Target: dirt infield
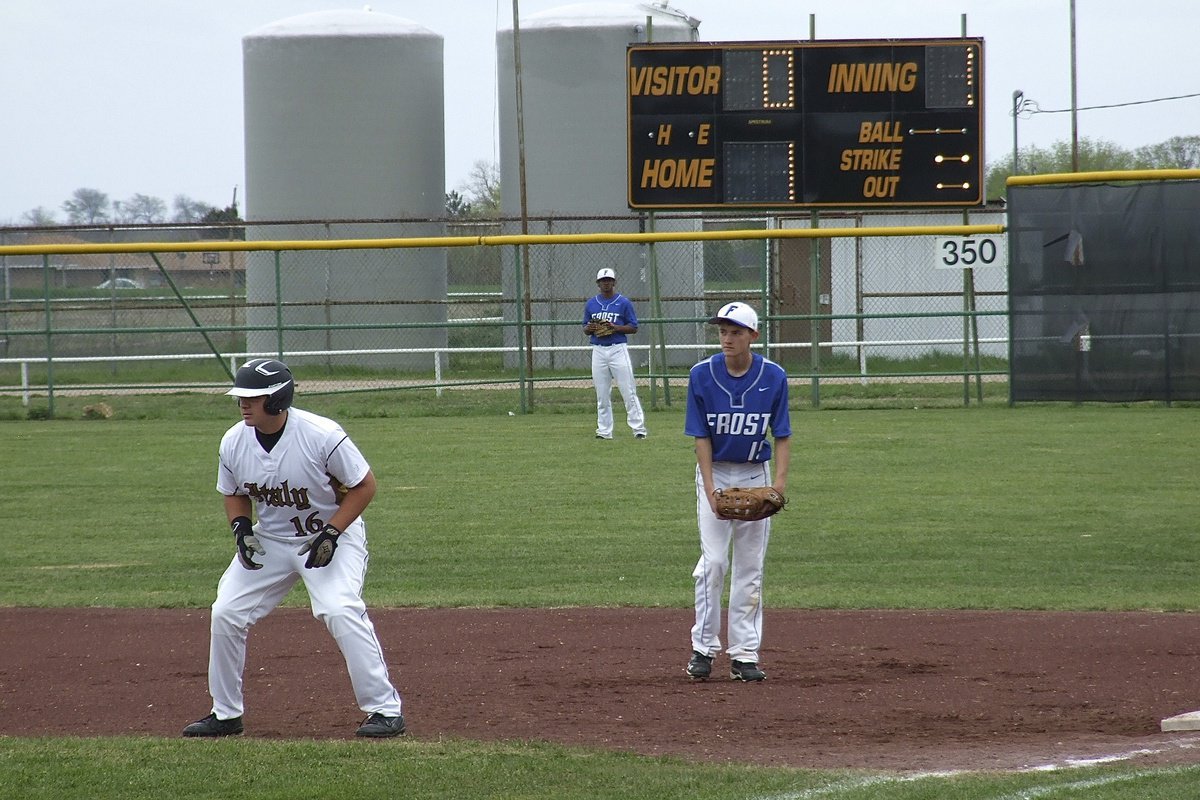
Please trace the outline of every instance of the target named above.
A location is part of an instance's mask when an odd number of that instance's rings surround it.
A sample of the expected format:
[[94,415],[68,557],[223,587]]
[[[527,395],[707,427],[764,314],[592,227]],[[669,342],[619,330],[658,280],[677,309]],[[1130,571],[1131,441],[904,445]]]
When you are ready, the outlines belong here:
[[[717,658],[714,681],[691,683],[684,676],[691,611],[655,609],[466,610],[374,609],[371,613],[402,695],[411,738],[528,739],[694,759],[820,768],[853,767],[904,770],[1018,769],[1127,757],[1140,763],[1200,763],[1200,733],[1159,733],[1159,719],[1200,707],[1200,614],[1133,613],[949,612],[767,610],[763,684],[743,685],[726,679],[727,660]],[[1,608],[0,735],[177,736],[185,724],[206,714],[207,611]],[[340,655],[328,633],[303,609],[279,609],[252,630],[246,675],[247,737],[350,738],[362,715],[355,707]]]

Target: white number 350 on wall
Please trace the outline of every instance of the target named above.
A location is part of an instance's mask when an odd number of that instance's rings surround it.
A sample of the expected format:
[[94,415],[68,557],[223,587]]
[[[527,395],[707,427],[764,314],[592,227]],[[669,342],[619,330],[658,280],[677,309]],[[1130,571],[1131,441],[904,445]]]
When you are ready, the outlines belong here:
[[963,236],[961,237],[935,237],[935,267],[942,269],[959,269],[985,267],[1007,267],[1007,239],[1002,236]]

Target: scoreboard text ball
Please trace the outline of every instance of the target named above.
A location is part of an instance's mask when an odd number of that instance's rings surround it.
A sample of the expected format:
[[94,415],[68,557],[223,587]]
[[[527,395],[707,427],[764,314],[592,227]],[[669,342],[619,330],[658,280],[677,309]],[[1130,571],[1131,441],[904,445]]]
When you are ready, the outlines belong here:
[[633,45],[627,49],[629,154],[628,197],[630,208],[964,206],[983,204],[982,38],[916,40],[824,41]]

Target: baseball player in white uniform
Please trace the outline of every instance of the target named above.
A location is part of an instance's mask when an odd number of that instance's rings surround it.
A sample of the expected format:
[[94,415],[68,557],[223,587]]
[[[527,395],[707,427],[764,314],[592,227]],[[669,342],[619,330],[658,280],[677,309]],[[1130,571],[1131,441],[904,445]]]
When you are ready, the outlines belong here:
[[287,366],[276,359],[253,359],[239,368],[229,395],[236,397],[244,420],[228,430],[220,443],[217,484],[236,543],[236,554],[220,579],[212,609],[208,684],[213,703],[210,715],[184,728],[185,737],[217,737],[243,733],[243,680],[248,630],[282,601],[298,580],[304,580],[314,616],[325,624],[344,656],[356,701],[367,717],[356,732],[359,736],[383,738],[405,733],[401,698],[390,680],[384,655],[362,597],[368,561],[366,527],[361,515],[376,493],[376,482],[366,459],[341,427],[332,420],[292,407],[295,380]]
[[[638,321],[632,301],[615,291],[616,279],[615,272],[610,268],[603,268],[596,274],[599,293],[586,301],[583,316],[584,332],[589,335],[592,346],[592,374],[597,401],[597,418],[596,439],[612,439],[614,423],[611,390],[615,380],[625,406],[627,422],[636,439],[644,439],[646,435],[645,416],[637,394],[632,365],[628,349],[628,336],[638,331]],[[597,323],[607,323],[612,326],[612,333],[597,335]]]

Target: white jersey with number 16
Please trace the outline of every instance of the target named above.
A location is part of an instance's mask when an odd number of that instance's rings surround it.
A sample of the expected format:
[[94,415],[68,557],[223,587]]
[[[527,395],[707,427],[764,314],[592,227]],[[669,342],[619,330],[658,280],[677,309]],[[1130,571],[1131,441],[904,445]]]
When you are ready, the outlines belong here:
[[225,495],[247,495],[254,502],[258,520],[258,534],[271,538],[291,540],[319,533],[337,510],[337,497],[330,480],[331,476],[346,486],[355,486],[368,475],[368,462],[339,424],[329,419],[292,406],[280,439],[269,453],[260,445],[253,427],[238,423],[227,431],[220,444],[217,490]]

